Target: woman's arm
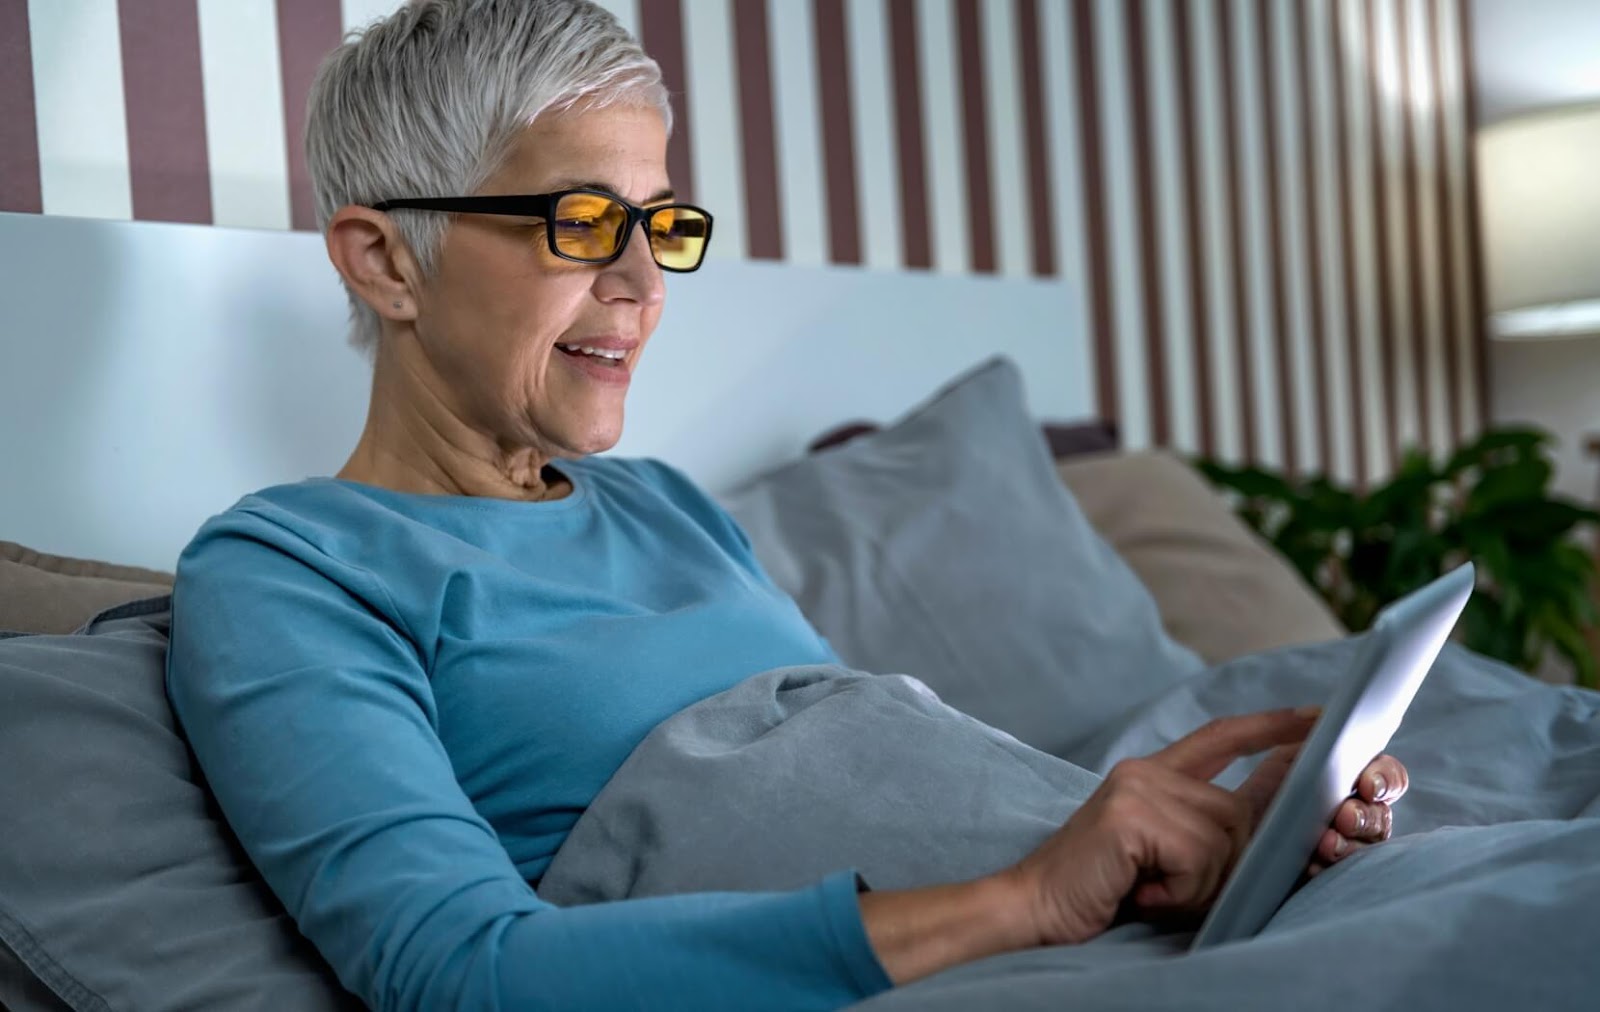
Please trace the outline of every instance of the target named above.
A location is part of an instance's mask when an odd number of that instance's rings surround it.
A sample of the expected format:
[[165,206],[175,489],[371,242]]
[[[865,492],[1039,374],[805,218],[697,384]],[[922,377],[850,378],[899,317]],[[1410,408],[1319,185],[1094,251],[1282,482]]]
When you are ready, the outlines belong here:
[[866,893],[859,897],[861,914],[876,955],[895,984],[904,984],[941,970],[992,955],[1035,946],[1039,941],[1028,915],[1028,898],[1013,877],[995,874],[970,882],[911,890]]
[[376,1009],[637,1007],[744,1008],[756,994],[765,1005],[833,1009],[889,986],[860,920],[853,872],[843,871],[810,888],[786,893],[687,895],[560,909],[539,899],[460,787],[440,739],[432,688],[410,641],[392,623],[384,589],[369,575],[330,558],[267,519],[235,511],[209,524],[180,561],[168,674],[168,695],[211,787],[243,847],[298,924],[349,988]]

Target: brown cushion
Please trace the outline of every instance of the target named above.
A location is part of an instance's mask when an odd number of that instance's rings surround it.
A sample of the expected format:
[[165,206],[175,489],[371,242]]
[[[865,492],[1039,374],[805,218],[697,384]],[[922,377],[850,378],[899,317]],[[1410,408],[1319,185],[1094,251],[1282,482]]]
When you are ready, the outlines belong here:
[[1164,451],[1079,456],[1058,462],[1057,469],[1094,527],[1107,539],[1153,593],[1168,634],[1213,663],[1256,651],[1341,637],[1346,632],[1321,598],[1275,549],[1234,515],[1226,498],[1184,461]]
[[0,541],[0,631],[61,634],[75,631],[101,610],[126,602],[171,592],[172,574],[141,568],[40,553],[15,543]]

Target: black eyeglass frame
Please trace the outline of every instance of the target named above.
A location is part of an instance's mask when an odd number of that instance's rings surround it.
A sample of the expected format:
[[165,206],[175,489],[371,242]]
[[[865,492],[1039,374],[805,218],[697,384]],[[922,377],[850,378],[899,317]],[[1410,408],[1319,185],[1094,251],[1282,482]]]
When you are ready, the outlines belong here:
[[[653,205],[647,208],[635,205],[610,192],[585,188],[576,188],[540,194],[460,197],[404,198],[382,201],[368,206],[374,210],[385,212],[396,209],[410,209],[542,218],[549,252],[562,259],[588,265],[602,265],[614,262],[622,256],[638,226],[644,224],[648,243],[649,219],[662,211],[680,208],[691,210],[703,216],[706,225],[699,258],[693,267],[673,267],[662,264],[652,244],[651,257],[660,269],[677,273],[691,273],[702,267],[712,234],[713,216],[701,206],[681,202]],[[616,251],[605,258],[591,259],[573,256],[558,249],[554,229],[556,206],[561,198],[578,194],[602,197],[624,207],[627,217]]]

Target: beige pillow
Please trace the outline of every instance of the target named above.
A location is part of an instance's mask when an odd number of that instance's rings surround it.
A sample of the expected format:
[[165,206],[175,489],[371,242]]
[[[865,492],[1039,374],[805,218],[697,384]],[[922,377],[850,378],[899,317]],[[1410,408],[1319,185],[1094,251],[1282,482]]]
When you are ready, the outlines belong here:
[[15,543],[0,541],[0,631],[65,634],[76,630],[97,613],[118,604],[171,592],[173,574],[109,563],[44,554]]
[[1070,457],[1057,462],[1058,471],[1094,526],[1137,573],[1155,598],[1168,634],[1213,663],[1260,650],[1342,637],[1346,632],[1326,604],[1285,558],[1234,515],[1226,498],[1185,462],[1163,450]]

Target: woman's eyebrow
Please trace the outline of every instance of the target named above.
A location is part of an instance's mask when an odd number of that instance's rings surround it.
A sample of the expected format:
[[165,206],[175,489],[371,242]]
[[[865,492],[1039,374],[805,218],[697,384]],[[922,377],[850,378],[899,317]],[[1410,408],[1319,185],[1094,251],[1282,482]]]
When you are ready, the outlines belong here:
[[[616,188],[606,183],[589,180],[558,180],[550,185],[551,192],[572,189],[585,189],[602,191],[625,200]],[[670,186],[647,198],[642,203],[651,204],[663,201],[671,201],[675,196],[675,191]]]

